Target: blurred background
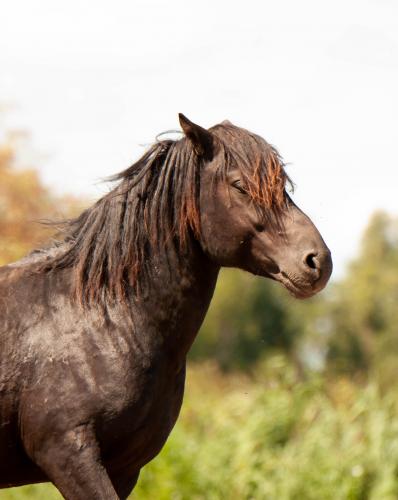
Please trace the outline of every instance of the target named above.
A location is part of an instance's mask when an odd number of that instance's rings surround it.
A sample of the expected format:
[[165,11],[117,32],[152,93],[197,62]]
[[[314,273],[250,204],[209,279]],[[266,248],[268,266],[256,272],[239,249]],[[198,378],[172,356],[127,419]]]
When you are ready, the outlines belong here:
[[[398,4],[392,0],[280,1],[209,1],[193,2],[152,0],[67,2],[11,0],[3,2],[0,36],[0,265],[17,259],[52,237],[36,220],[64,217],[78,212],[110,188],[99,180],[124,168],[140,156],[158,133],[178,127],[178,111],[206,128],[226,118],[261,135],[278,148],[296,185],[294,200],[313,219],[333,253],[335,269],[331,284],[319,295],[307,301],[296,301],[276,284],[231,269],[222,272],[211,308],[191,353],[185,401],[180,419],[162,453],[143,470],[133,498],[168,500],[203,499],[397,499],[398,491],[398,183],[396,146],[398,137]],[[55,499],[61,496],[48,484],[0,491],[0,499]]]

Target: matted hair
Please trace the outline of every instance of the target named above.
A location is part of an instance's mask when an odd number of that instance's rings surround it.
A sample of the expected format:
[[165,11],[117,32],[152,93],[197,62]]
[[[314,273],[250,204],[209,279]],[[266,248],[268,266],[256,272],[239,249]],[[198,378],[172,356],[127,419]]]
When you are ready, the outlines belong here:
[[[205,161],[195,153],[190,140],[185,137],[179,140],[163,140],[157,142],[132,166],[110,178],[117,186],[74,219],[64,221],[60,224],[64,244],[60,245],[59,252],[50,253],[37,269],[42,272],[65,268],[73,268],[74,294],[82,305],[104,297],[125,302],[131,283],[137,291],[145,280],[149,280],[147,263],[153,253],[163,251],[171,242],[179,252],[184,252],[191,237],[200,239],[200,175]],[[284,169],[284,164],[277,150],[260,137],[226,122],[209,129],[221,150],[220,156],[221,160],[215,171],[215,182],[224,181],[229,168],[237,168],[241,173],[244,189],[259,209],[271,211],[275,214],[281,211],[286,202],[285,185],[290,181]]]

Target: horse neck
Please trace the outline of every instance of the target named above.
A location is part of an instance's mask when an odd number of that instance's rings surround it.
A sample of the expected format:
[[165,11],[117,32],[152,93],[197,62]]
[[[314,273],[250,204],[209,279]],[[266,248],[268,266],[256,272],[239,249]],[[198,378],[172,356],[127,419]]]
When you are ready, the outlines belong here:
[[167,354],[178,366],[184,363],[187,354],[203,321],[213,294],[219,270],[204,254],[196,242],[192,242],[187,251],[182,255],[178,255],[174,252],[167,251],[162,255],[157,256],[149,264],[157,270],[152,275],[143,297],[133,300],[135,312],[143,319],[143,328],[148,336],[153,339],[156,348]]

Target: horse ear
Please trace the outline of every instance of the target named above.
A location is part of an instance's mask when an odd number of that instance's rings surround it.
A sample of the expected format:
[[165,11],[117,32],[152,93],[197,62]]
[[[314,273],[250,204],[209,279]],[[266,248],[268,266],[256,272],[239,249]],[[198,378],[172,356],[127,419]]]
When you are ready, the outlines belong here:
[[213,157],[213,137],[211,132],[192,122],[185,116],[181,113],[179,113],[179,119],[181,127],[185,135],[191,142],[197,155],[210,159]]

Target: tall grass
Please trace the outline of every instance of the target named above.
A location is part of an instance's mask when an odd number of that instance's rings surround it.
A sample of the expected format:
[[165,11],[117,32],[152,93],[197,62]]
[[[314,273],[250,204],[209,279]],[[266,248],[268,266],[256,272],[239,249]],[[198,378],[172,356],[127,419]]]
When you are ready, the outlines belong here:
[[[142,471],[138,485],[132,498],[166,500],[232,499],[319,500],[391,500],[398,498],[398,390],[392,390],[382,395],[375,383],[360,384],[346,379],[329,381],[314,375],[305,380],[298,381],[293,370],[281,357],[276,357],[259,367],[252,379],[242,375],[222,375],[211,363],[191,367],[188,376],[186,397],[180,419],[162,453]],[[59,499],[48,484],[1,491],[0,499]]]

